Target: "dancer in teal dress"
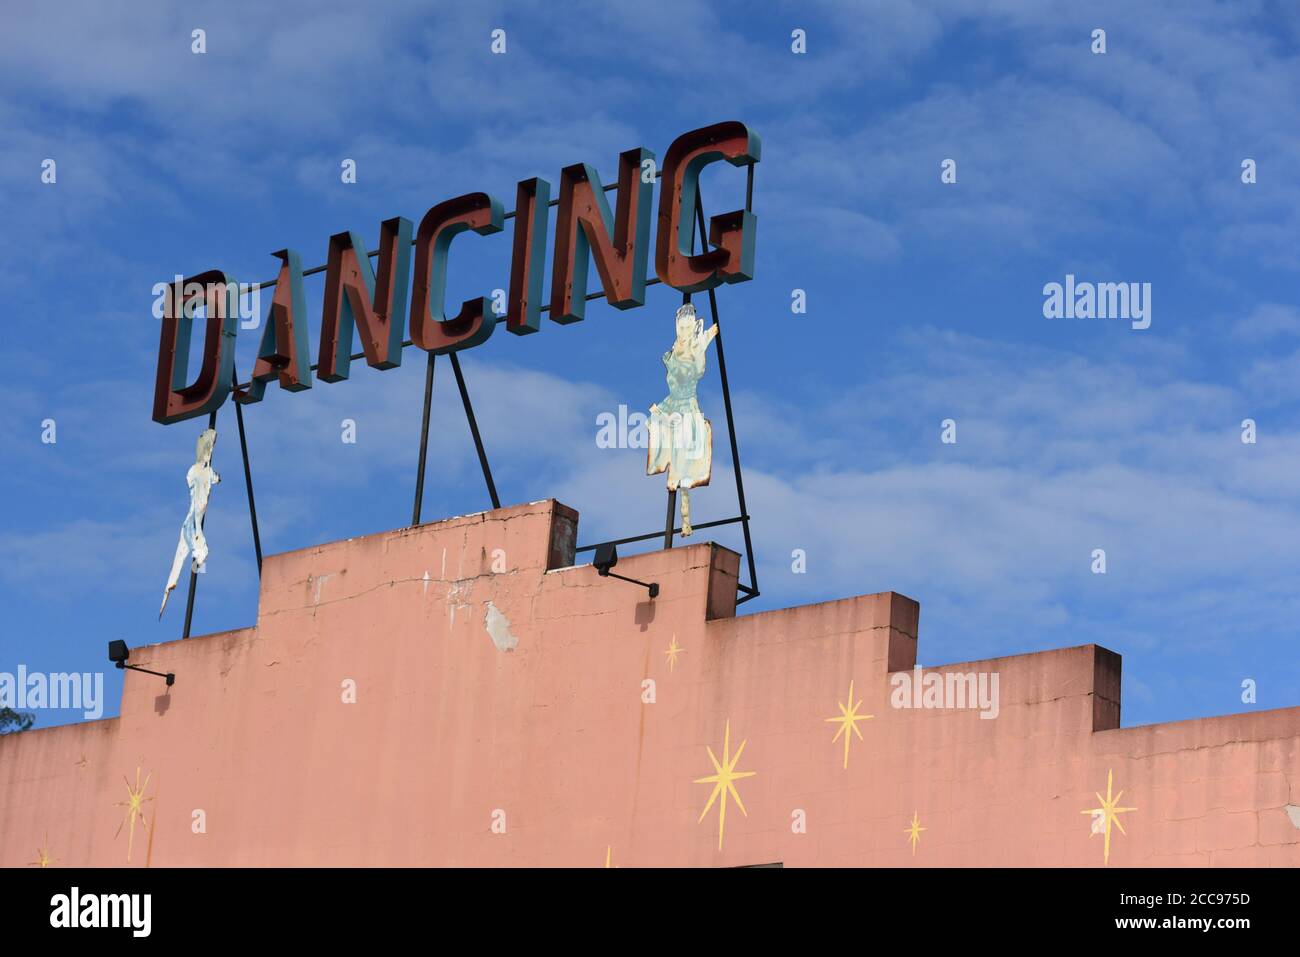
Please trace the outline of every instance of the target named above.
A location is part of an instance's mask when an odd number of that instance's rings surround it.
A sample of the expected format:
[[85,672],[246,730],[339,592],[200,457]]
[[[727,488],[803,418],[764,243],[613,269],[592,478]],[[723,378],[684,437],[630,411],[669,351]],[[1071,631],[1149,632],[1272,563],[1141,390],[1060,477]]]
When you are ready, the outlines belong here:
[[690,303],[680,307],[676,315],[676,338],[671,349],[663,355],[669,394],[663,401],[650,407],[647,475],[667,471],[667,489],[681,492],[682,536],[691,535],[689,489],[709,485],[712,447],[711,424],[700,412],[696,396],[697,385],[705,370],[706,349],[717,333],[716,323],[705,332]]

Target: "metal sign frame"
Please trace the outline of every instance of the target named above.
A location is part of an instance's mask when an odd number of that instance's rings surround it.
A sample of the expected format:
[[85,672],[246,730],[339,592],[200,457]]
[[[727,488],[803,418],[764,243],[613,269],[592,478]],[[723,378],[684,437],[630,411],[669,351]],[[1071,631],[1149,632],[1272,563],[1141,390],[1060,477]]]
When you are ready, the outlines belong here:
[[[734,473],[739,514],[733,517],[694,524],[695,530],[738,524],[742,526],[750,584],[737,581],[738,605],[759,596],[749,514],[746,504],[715,284],[706,288],[713,323],[718,329],[716,340],[719,373]],[[229,360],[231,390],[235,408],[252,536],[259,576],[262,572],[263,556],[242,405],[237,396],[257,385],[256,379],[240,384],[234,368],[232,341]],[[427,354],[424,396],[411,526],[420,524],[426,468],[432,393],[437,352],[430,350]],[[465,380],[456,351],[447,351],[493,509],[500,509],[500,501]],[[663,537],[663,548],[672,548],[675,536],[682,530],[674,525],[677,493],[669,490],[665,526],[662,530],[577,547],[576,553],[593,551],[602,544],[631,544]],[[710,247],[700,189],[697,182],[693,188],[694,221],[690,234],[690,249],[693,256],[697,238],[705,251]],[[520,195],[530,208],[521,207],[501,215],[502,219],[514,218],[521,210],[531,218],[532,208],[547,198],[546,209],[561,205],[561,199],[550,200],[548,190],[525,195],[527,185],[536,191],[538,180],[520,183]],[[198,574],[191,570],[182,638],[190,637]],[[744,217],[751,219],[755,160],[746,161],[746,188]],[[603,275],[601,292],[587,294],[577,303],[567,304],[570,322],[575,312],[580,318],[582,303],[608,298]],[[600,194],[628,186],[627,175],[620,175],[619,181],[601,187]],[[252,285],[253,289],[275,287],[288,272],[286,267],[276,279]],[[297,272],[302,277],[326,271],[329,263]],[[578,260],[584,269],[590,253],[579,241]],[[208,427],[215,429],[218,408],[208,414]],[[660,284],[664,281],[657,276],[641,280],[645,286]],[[350,355],[348,361],[367,358],[364,350]],[[535,308],[537,312],[550,312],[555,302]],[[366,259],[379,257],[381,249],[366,252]],[[411,338],[400,341],[401,350],[414,344]],[[682,303],[691,302],[692,292],[682,293]],[[281,257],[288,265],[290,255],[287,249]],[[620,204],[631,202],[621,191]],[[626,165],[627,153],[620,157],[622,167]],[[310,365],[311,372],[316,372],[321,363]],[[328,360],[332,367],[342,356]],[[576,168],[568,167],[563,175],[568,175]],[[585,177],[574,174],[572,178],[585,181]],[[582,236],[582,229],[573,229],[577,236]],[[300,295],[300,288],[286,294]],[[537,287],[530,291],[535,302]],[[750,242],[754,234],[751,228],[748,232]],[[160,362],[160,384],[163,375]],[[656,179],[663,177],[657,170]],[[540,279],[533,286],[540,287]]]

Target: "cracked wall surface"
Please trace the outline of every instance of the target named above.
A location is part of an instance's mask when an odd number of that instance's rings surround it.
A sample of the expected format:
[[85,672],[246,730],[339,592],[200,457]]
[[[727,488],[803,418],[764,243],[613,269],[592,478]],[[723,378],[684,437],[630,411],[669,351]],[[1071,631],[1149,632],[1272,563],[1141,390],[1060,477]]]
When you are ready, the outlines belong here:
[[[59,865],[127,866],[121,803],[140,768],[148,826],[136,825],[130,866],[375,865],[729,866],[742,864],[939,866],[1300,865],[1300,707],[1122,729],[1119,656],[1094,645],[916,670],[918,603],[891,592],[735,617],[738,555],[708,542],[621,558],[618,572],[662,586],[659,597],[573,564],[577,514],[547,500],[267,557],[254,627],[133,649],[131,662],[178,675],[170,691],[148,676],[128,673],[119,718],[0,736],[0,866],[25,866],[43,846]],[[895,707],[901,676],[996,674],[997,717],[983,720],[975,707]],[[710,803],[718,778],[734,773],[729,786]],[[1108,836],[1101,804],[1115,808]]]

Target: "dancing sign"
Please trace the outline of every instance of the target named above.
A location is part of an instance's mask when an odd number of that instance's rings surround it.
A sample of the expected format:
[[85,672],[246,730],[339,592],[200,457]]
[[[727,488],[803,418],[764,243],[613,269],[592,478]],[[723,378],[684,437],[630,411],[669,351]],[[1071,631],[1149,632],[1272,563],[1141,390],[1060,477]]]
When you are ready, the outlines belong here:
[[[249,383],[238,388],[233,381],[235,340],[238,332],[237,283],[222,270],[210,270],[165,286],[153,419],[166,425],[215,412],[233,391],[237,403],[261,402],[271,380],[290,392],[312,388],[314,376],[331,383],[347,380],[354,337],[358,334],[367,365],[386,370],[400,365],[406,329],[414,346],[438,355],[482,345],[501,321],[512,334],[525,335],[541,330],[543,272],[551,203],[551,183],[536,177],[517,184],[513,250],[505,313],[498,317],[485,296],[464,301],[453,317],[444,311],[448,252],[453,238],[468,230],[483,235],[500,232],[507,216],[500,201],[486,192],[471,193],[433,205],[417,226],[399,216],[382,222],[375,270],[361,235],[351,230],[329,237],[317,366],[310,359],[301,257],[294,249],[279,250],[280,271]],[[612,215],[596,170],[580,162],[560,172],[548,313],[552,321],[567,325],[584,319],[589,260],[594,260],[606,300],[622,311],[644,305],[653,189],[661,178],[654,267],[661,282],[687,294],[753,278],[757,221],[749,207],[709,217],[708,248],[693,253],[698,181],[703,167],[721,160],[742,168],[760,160],[760,139],[743,124],[731,120],[685,133],[671,143],[660,167],[651,151],[639,147],[620,154],[616,206]],[[205,331],[199,370],[191,380],[188,363],[192,330],[199,306],[203,306]]]

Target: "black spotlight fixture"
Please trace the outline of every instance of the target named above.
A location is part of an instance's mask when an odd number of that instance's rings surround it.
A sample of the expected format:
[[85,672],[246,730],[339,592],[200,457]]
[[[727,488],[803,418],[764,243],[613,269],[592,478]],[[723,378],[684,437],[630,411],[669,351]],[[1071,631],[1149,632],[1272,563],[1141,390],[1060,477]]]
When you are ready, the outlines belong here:
[[162,673],[154,671],[135,665],[127,664],[130,652],[124,640],[111,640],[109,644],[109,660],[114,663],[118,669],[130,669],[164,678],[168,687],[172,686],[175,681],[174,673]]
[[618,557],[615,543],[603,543],[596,546],[594,559],[592,563],[600,577],[612,577],[647,588],[651,599],[657,598],[659,592],[659,584],[643,582],[614,573],[610,570],[617,564]]

